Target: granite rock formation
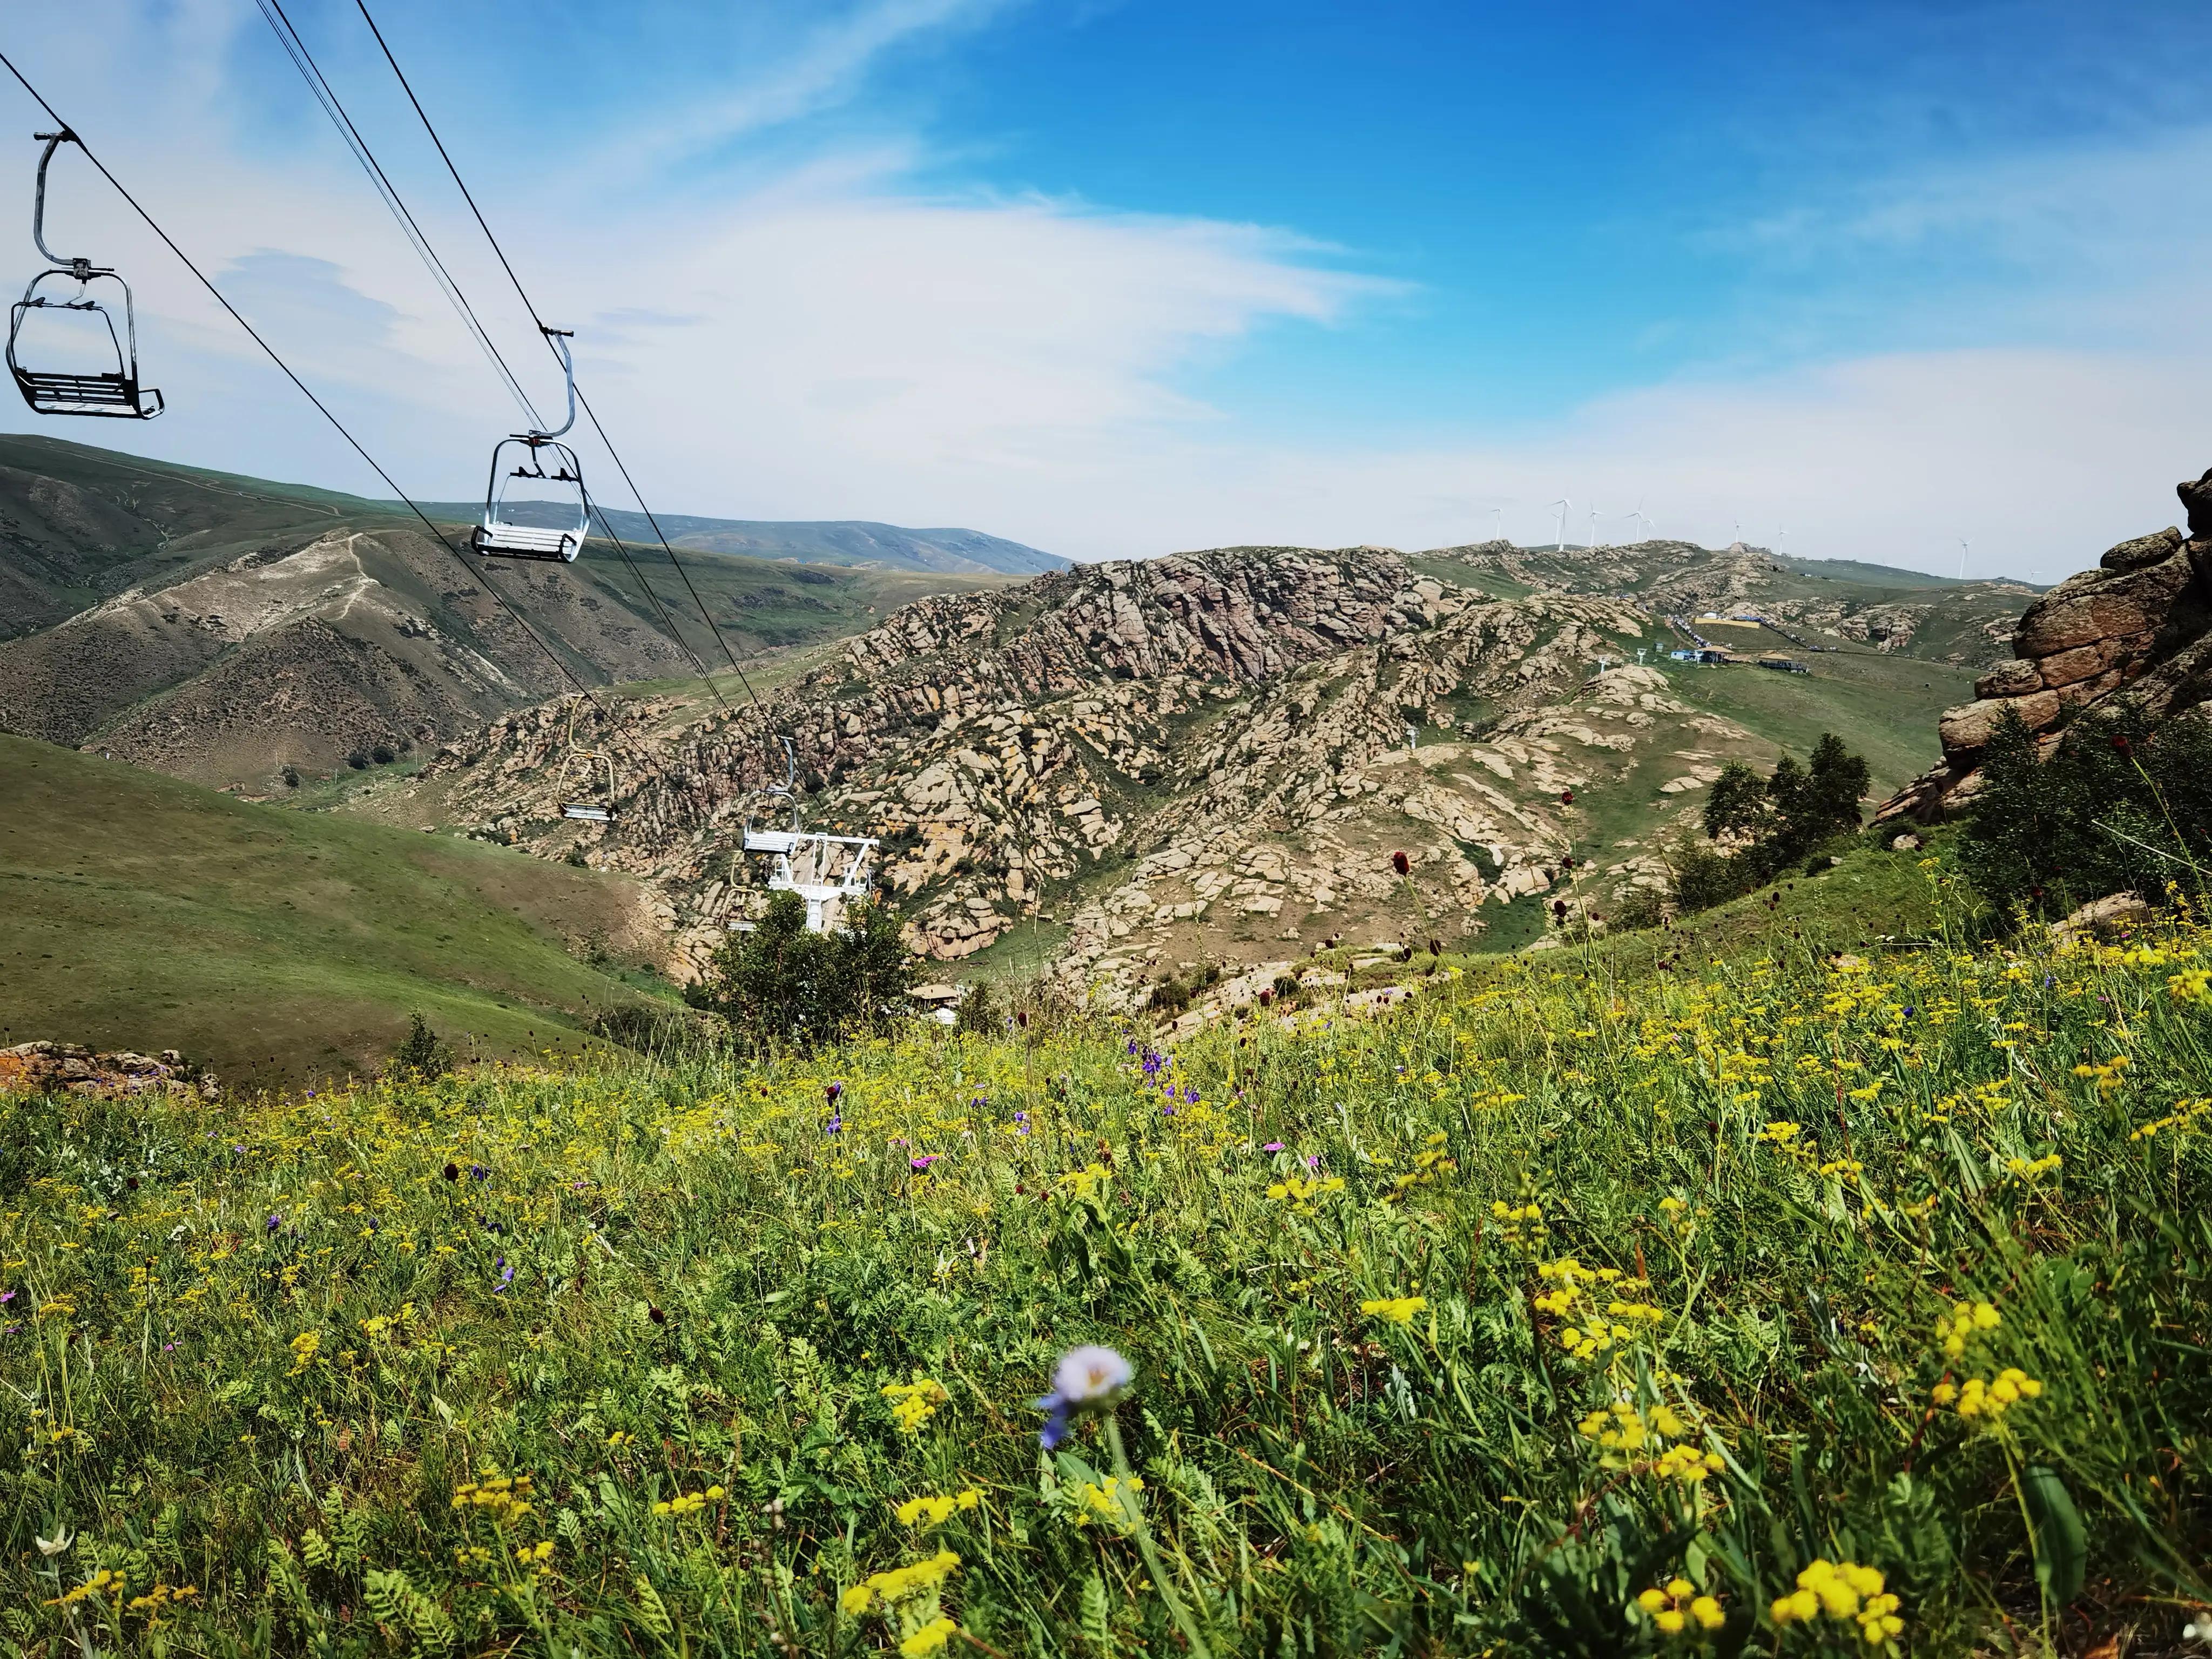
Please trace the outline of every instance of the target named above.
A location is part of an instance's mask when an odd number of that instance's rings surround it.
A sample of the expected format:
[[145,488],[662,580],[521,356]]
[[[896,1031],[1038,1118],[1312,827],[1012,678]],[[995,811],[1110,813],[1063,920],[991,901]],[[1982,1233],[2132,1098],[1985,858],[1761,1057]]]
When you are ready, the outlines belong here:
[[2123,697],[2154,722],[2172,718],[2212,697],[2212,470],[2177,487],[2190,530],[2171,527],[2118,544],[2102,556],[2097,567],[2078,574],[2039,599],[2023,615],[2013,639],[2014,659],[1983,675],[1976,683],[1977,701],[1948,710],[1939,725],[1942,762],[1883,805],[1877,818],[1911,817],[1929,823],[1971,801],[1979,785],[1982,752],[2007,711],[2014,714],[2051,749],[2066,721]]

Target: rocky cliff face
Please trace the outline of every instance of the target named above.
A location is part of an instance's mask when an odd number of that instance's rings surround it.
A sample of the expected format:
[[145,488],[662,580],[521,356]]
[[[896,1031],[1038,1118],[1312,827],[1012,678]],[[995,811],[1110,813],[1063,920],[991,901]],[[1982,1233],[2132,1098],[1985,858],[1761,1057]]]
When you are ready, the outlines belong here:
[[2177,488],[2190,524],[2187,534],[2174,526],[2121,543],[2104,553],[2096,568],[2080,573],[2037,600],[2023,615],[2013,638],[2014,659],[1985,674],[1976,683],[1977,701],[1946,711],[1939,728],[1943,762],[1882,805],[1879,816],[1930,821],[1970,801],[1979,785],[1981,755],[2004,714],[2014,713],[2051,748],[2063,723],[2080,712],[2124,697],[2154,720],[2164,720],[2212,698],[2212,471]]
[[551,856],[576,856],[644,876],[665,898],[677,937],[677,971],[694,972],[760,892],[735,843],[745,818],[769,815],[789,738],[812,824],[884,837],[881,881],[920,950],[951,962],[999,946],[1121,998],[1191,960],[1278,958],[1333,934],[1460,939],[1499,924],[1515,899],[1610,906],[1626,888],[1660,880],[1659,842],[1728,758],[1771,757],[1750,731],[1680,702],[1656,668],[1616,665],[1653,639],[1650,616],[1620,599],[1553,592],[1499,599],[1422,574],[1389,550],[1235,549],[1055,571],[1012,590],[920,601],[842,645],[757,708],[695,719],[666,699],[578,709],[577,743],[617,755],[617,818],[604,828],[559,818],[568,714],[559,703],[514,713],[441,754],[393,813],[443,814]]

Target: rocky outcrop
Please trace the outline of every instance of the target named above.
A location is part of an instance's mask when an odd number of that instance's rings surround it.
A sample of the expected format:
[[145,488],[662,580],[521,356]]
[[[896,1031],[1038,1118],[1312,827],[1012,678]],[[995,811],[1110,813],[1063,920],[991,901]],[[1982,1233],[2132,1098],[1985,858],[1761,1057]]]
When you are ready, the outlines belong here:
[[2002,718],[2011,713],[2052,748],[2064,724],[2081,712],[2123,698],[2153,721],[2162,721],[2212,697],[2212,470],[2177,487],[2189,519],[2189,533],[2173,527],[2120,543],[2104,553],[2096,568],[2078,574],[2040,598],[2023,614],[2013,639],[2014,659],[1985,673],[1976,684],[1977,701],[1946,711],[1938,725],[1942,761],[1881,806],[1877,819],[1911,817],[1925,823],[1967,803],[1978,787],[1983,752]]
[[209,1102],[221,1098],[216,1079],[172,1049],[151,1056],[130,1051],[100,1052],[78,1045],[38,1041],[0,1049],[0,1092],[42,1093],[63,1092],[118,1099],[152,1093]]

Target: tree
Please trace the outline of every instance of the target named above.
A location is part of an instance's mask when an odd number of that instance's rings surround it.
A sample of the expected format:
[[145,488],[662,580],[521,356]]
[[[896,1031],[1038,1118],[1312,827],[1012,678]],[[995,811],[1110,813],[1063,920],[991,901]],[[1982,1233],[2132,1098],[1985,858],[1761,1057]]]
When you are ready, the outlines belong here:
[[916,964],[900,938],[896,919],[881,904],[866,905],[842,930],[815,934],[806,928],[805,902],[796,893],[773,893],[765,913],[750,933],[739,934],[717,951],[706,976],[685,993],[690,1005],[722,1016],[739,1036],[753,1042],[784,1043],[805,1049],[853,1033],[884,1031],[910,1010],[908,1001]]
[[451,1054],[419,1012],[411,1014],[410,1031],[387,1063],[387,1074],[398,1079],[429,1082],[452,1070]]
[[1707,838],[1717,841],[1730,834],[1754,835],[1764,827],[1769,814],[1767,781],[1741,762],[1727,763],[1708,794],[1703,821]]
[[1732,854],[1694,845],[1680,849],[1674,860],[1675,901],[1684,912],[1708,908],[1769,882],[1860,825],[1860,802],[1869,784],[1869,767],[1833,733],[1822,734],[1807,766],[1785,753],[1765,778],[1743,763],[1729,763],[1714,783],[1706,802],[1703,823],[1709,841],[1735,836],[1744,843]]

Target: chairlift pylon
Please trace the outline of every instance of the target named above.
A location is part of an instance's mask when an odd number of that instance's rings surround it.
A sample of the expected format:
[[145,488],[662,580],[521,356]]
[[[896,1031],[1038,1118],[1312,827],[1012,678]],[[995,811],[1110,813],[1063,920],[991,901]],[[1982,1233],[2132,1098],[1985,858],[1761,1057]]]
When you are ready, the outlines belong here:
[[[576,746],[574,723],[580,696],[569,697],[568,741],[560,780],[562,796],[562,813],[564,819],[586,822],[612,823],[617,816],[615,800],[619,783],[611,751],[581,750]],[[591,791],[604,768],[605,793],[595,799]],[[580,767],[584,789],[572,792],[568,781]]]
[[[567,419],[559,428],[514,434],[495,444],[482,520],[472,533],[471,546],[479,556],[551,562],[574,562],[588,534],[591,507],[574,450],[559,441],[573,428],[576,414],[573,357],[568,343],[574,331],[541,328],[554,344],[563,366],[568,406]],[[560,498],[548,505],[557,522],[549,526],[525,522],[520,514],[524,502],[507,499],[517,479],[550,487]],[[573,519],[568,502],[574,496]]]
[[[150,419],[162,413],[164,403],[159,390],[141,386],[136,354],[135,308],[130,287],[112,269],[94,265],[88,258],[57,256],[45,243],[43,227],[48,168],[57,149],[64,143],[80,142],[65,126],[56,132],[33,135],[46,145],[38,165],[33,212],[33,241],[50,267],[33,276],[21,298],[12,306],[5,356],[8,366],[28,407],[40,414]],[[57,313],[97,319],[106,336],[101,358],[113,357],[115,369],[88,372],[27,367],[19,355],[28,324],[38,323],[31,331],[33,344],[52,331],[46,323]],[[94,283],[109,283],[120,291],[124,329],[118,334],[111,305],[94,297]],[[58,278],[76,283],[74,298],[43,290]],[[97,343],[100,337],[80,325],[74,331]]]
[[846,907],[855,902],[866,902],[873,894],[873,865],[879,843],[878,837],[843,836],[805,828],[797,798],[795,755],[789,738],[780,738],[787,766],[785,783],[768,785],[763,792],[772,799],[789,805],[789,828],[755,827],[749,816],[743,828],[739,842],[741,852],[765,855],[771,860],[767,885],[771,891],[794,891],[805,902],[808,931],[821,934],[843,927]]

